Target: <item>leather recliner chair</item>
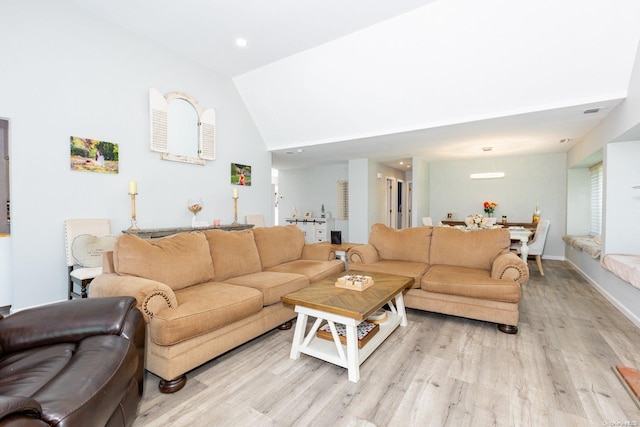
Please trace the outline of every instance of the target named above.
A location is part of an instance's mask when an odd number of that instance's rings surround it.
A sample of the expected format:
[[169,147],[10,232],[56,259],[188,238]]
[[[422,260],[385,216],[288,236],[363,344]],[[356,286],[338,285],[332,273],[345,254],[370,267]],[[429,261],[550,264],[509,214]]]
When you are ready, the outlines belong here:
[[109,297],[67,301],[24,310],[0,319],[0,426],[129,426],[133,424],[143,389],[145,329],[143,317],[135,306],[136,302],[133,297]]

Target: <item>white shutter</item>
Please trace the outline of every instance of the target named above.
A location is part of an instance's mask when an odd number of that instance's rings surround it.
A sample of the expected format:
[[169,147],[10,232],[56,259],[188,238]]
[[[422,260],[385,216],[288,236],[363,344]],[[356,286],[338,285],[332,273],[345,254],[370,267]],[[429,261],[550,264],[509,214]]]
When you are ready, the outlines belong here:
[[199,157],[208,160],[215,160],[215,109],[211,108],[203,111],[200,118],[199,141],[198,153]]
[[590,219],[589,234],[593,236],[601,235],[602,213],[603,183],[603,164],[599,163],[589,168],[590,174]]
[[347,180],[338,180],[337,183],[338,207],[337,218],[339,220],[348,220],[349,204],[349,189]]
[[165,98],[160,92],[153,88],[150,88],[150,93],[149,97],[150,103],[150,149],[155,152],[168,153],[168,103]]

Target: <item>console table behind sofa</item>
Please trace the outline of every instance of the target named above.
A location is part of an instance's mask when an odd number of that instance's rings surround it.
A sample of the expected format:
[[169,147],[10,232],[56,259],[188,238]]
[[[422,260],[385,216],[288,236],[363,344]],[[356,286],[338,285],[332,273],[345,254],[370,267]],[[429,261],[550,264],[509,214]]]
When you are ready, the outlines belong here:
[[153,238],[158,238],[189,231],[202,231],[215,229],[219,229],[228,231],[235,230],[243,230],[253,228],[254,224],[230,224],[226,225],[203,227],[185,227],[163,228],[149,229],[127,230],[123,230],[122,233],[134,235],[144,239]]

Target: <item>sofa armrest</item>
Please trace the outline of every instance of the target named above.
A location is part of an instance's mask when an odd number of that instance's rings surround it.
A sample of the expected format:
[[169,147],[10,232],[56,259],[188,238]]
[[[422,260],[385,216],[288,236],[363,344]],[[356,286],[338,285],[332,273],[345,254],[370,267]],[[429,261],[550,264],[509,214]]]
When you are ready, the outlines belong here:
[[135,300],[130,297],[113,297],[115,298],[81,299],[45,305],[19,311],[0,320],[0,347],[3,353],[11,353],[25,350],[38,346],[44,346],[64,342],[78,342],[87,337],[98,335],[124,335],[131,334],[131,328],[130,323],[135,323],[136,319],[141,323],[140,313],[135,308]]
[[527,265],[517,254],[510,252],[509,253],[503,254],[497,257],[492,264],[491,277],[497,279],[504,279],[516,281],[520,284],[524,284],[529,278],[529,270]]
[[89,290],[90,297],[127,296],[133,296],[136,300],[136,306],[142,313],[147,324],[155,313],[166,308],[174,308],[178,306],[178,302],[174,292],[169,286],[163,283],[148,279],[132,276],[127,276],[111,273],[109,274],[101,274],[92,281]]
[[349,263],[356,263],[369,264],[374,263],[380,260],[378,252],[374,246],[370,244],[363,244],[365,245],[360,245],[350,248],[347,254],[347,258]]
[[302,251],[301,259],[308,260],[315,260],[328,261],[335,260],[336,256],[335,251],[331,245],[323,243],[315,243],[311,244],[305,244]]
[[14,396],[0,395],[0,422],[10,416],[19,416],[31,419],[40,417],[42,413],[42,409],[40,404],[32,398],[19,396]]

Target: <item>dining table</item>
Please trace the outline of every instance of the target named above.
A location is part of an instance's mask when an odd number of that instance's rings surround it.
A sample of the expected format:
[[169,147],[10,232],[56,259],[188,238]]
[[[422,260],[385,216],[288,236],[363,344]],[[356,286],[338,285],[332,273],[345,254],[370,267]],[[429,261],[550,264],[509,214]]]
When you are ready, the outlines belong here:
[[533,232],[530,230],[521,226],[511,226],[507,228],[509,229],[510,237],[512,242],[521,242],[520,252],[521,258],[527,263],[528,253],[529,253],[528,242]]

